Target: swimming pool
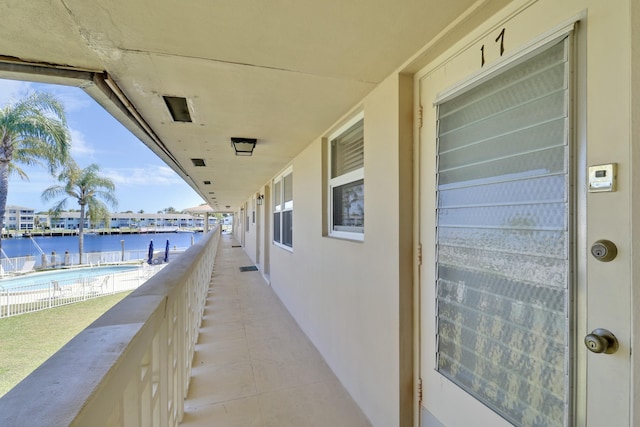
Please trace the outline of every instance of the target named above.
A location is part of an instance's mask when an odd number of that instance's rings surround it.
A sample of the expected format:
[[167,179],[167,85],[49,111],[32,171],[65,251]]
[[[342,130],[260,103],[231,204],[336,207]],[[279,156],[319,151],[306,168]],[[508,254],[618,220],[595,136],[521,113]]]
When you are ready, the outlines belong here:
[[12,277],[7,277],[0,279],[0,290],[4,290],[20,288],[27,286],[31,287],[31,289],[41,287],[48,287],[53,281],[61,283],[72,281],[80,281],[100,276],[129,272],[141,269],[136,265],[112,265],[108,266],[86,267],[64,269],[33,273],[22,276]]

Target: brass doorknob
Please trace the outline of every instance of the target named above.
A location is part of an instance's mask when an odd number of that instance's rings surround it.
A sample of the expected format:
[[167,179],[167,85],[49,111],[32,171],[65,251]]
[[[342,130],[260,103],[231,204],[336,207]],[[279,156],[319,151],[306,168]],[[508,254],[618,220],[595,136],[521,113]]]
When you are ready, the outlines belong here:
[[585,345],[592,353],[598,353],[613,354],[618,350],[619,346],[617,338],[609,331],[605,329],[599,328],[594,330],[584,338]]

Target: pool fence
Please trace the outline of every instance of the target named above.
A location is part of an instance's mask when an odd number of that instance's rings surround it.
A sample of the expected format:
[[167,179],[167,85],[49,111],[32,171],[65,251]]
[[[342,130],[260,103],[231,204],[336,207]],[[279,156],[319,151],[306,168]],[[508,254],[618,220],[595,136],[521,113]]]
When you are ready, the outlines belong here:
[[[154,252],[150,266],[148,262],[148,250],[138,250],[136,251],[92,252],[83,254],[83,266],[95,266],[128,263],[136,263],[142,266],[131,271],[97,275],[85,278],[58,280],[44,279],[22,286],[3,286],[0,279],[0,318],[11,316],[73,303],[110,294],[136,289],[164,266],[164,250]],[[79,254],[66,252],[62,254],[53,253],[49,255],[43,253],[39,256],[31,256],[0,259],[0,277],[11,277],[36,271],[54,271],[58,269],[79,266]],[[175,249],[169,252],[169,260],[177,256],[185,250]]]

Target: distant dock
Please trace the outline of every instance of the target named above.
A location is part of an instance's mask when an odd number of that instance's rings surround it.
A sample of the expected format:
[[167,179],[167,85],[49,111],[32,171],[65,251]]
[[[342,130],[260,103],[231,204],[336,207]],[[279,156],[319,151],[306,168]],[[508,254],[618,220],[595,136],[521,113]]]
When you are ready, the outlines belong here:
[[[99,229],[86,229],[84,232],[85,235],[120,235],[143,234],[172,233],[196,233],[203,232],[203,228],[192,228],[162,227],[142,227],[138,228],[121,228]],[[46,230],[38,230],[20,231],[12,230],[2,234],[2,239],[13,238],[46,237],[78,236],[78,229],[73,229],[69,230],[63,229],[48,229]]]

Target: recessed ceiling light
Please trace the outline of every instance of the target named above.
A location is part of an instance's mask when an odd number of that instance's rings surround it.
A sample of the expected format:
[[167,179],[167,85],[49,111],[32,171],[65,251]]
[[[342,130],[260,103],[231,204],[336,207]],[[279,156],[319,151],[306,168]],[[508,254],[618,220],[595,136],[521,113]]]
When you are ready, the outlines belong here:
[[163,96],[165,103],[174,122],[192,122],[186,98],[180,97],[167,96]]
[[206,166],[204,160],[205,159],[196,158],[192,158],[191,160],[194,166],[198,167],[202,167]]

